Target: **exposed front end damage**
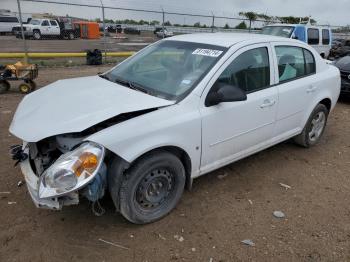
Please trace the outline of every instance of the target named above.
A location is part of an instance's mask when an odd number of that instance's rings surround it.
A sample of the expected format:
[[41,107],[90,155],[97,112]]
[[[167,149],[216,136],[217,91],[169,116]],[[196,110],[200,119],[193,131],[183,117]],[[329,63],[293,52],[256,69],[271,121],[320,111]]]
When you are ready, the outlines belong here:
[[107,167],[105,162],[106,156],[105,150],[102,146],[92,143],[82,141],[86,137],[75,134],[68,134],[48,138],[35,143],[24,143],[21,154],[25,156],[20,162],[20,166],[26,182],[28,190],[35,205],[39,208],[43,208],[59,210],[64,206],[75,205],[79,203],[79,197],[83,196],[93,203],[104,197],[107,186]]

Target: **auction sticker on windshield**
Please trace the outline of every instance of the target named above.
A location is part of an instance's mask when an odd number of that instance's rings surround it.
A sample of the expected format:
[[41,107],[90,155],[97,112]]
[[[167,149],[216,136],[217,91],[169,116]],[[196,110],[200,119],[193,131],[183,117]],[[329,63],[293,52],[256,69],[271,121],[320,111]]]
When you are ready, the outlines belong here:
[[222,53],[224,51],[209,49],[201,49],[199,48],[195,50],[192,54],[206,56],[215,57],[219,57]]

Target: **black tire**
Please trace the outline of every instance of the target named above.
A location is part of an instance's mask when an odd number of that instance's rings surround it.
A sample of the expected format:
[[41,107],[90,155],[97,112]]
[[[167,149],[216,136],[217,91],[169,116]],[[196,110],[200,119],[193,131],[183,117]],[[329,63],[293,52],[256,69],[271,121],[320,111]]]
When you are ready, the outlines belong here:
[[30,92],[35,91],[37,87],[37,86],[36,82],[32,80],[28,80],[28,84],[30,85]]
[[10,84],[9,82],[5,80],[1,80],[0,83],[0,94],[7,92],[10,88]]
[[158,151],[149,154],[139,160],[126,172],[126,176],[123,181],[121,186],[119,195],[120,201],[120,212],[129,221],[136,224],[147,224],[158,220],[167,215],[177,204],[183,192],[186,178],[183,164],[176,156],[166,151]]
[[[294,138],[294,142],[299,145],[306,148],[313,146],[318,143],[323,134],[326,127],[329,112],[326,106],[322,104],[318,104],[313,111],[310,116],[302,132],[302,133],[295,137]],[[321,122],[319,124],[319,128],[317,132],[313,135],[312,134],[314,130],[314,128],[317,129],[316,126],[315,122],[318,117]],[[321,121],[321,116],[323,116],[325,121]]]
[[33,38],[36,40],[40,40],[41,38],[41,34],[39,30],[34,30],[33,33]]

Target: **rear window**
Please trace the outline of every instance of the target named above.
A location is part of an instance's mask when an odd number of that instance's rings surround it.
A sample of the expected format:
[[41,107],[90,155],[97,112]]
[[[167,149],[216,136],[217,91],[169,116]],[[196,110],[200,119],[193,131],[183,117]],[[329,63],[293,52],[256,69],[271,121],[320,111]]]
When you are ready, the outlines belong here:
[[322,44],[325,45],[329,45],[330,43],[330,33],[328,29],[323,29],[322,32]]
[[278,62],[279,75],[279,79],[280,83],[289,81],[310,75],[316,72],[316,66],[314,57],[312,53],[304,48],[292,46],[276,46],[276,51]]
[[319,43],[319,30],[317,29],[308,29],[308,44],[313,45],[318,45]]
[[0,22],[9,23],[17,23],[19,22],[17,17],[0,17]]

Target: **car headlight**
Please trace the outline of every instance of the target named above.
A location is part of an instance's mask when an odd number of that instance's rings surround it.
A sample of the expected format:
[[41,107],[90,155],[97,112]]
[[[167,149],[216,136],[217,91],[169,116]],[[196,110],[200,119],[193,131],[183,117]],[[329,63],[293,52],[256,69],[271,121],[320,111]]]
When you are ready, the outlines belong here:
[[55,163],[50,166],[40,177],[39,190],[39,198],[44,198],[57,197],[77,190],[89,183],[96,175],[103,161],[105,152],[103,147],[94,143],[87,142],[83,144],[74,150],[63,155],[57,159]]

